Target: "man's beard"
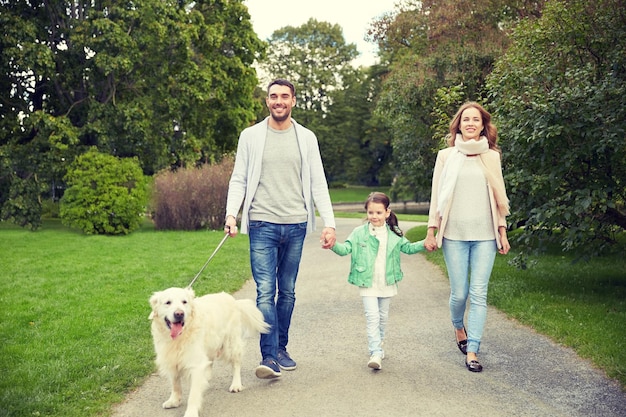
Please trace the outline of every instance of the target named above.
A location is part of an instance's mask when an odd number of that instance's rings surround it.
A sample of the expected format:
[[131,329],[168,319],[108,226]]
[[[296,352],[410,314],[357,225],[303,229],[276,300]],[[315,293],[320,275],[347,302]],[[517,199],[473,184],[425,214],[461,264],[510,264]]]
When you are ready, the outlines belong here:
[[290,118],[291,114],[290,112],[283,113],[285,114],[281,116],[280,116],[275,113],[274,111],[270,111],[271,116],[274,120],[278,122],[282,122]]

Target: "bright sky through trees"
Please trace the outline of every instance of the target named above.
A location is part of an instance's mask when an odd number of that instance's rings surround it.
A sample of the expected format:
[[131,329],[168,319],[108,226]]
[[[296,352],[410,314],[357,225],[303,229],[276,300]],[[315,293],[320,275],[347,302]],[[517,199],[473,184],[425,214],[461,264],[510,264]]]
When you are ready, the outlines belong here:
[[364,40],[365,33],[371,21],[383,13],[392,11],[398,0],[315,0],[293,0],[277,6],[276,3],[265,0],[245,0],[244,4],[248,7],[255,32],[264,40],[268,39],[274,31],[285,26],[292,26],[297,27],[305,23],[311,18],[339,25],[343,28],[346,43],[355,43],[361,55],[355,60],[356,65],[370,66],[376,62],[376,46]]

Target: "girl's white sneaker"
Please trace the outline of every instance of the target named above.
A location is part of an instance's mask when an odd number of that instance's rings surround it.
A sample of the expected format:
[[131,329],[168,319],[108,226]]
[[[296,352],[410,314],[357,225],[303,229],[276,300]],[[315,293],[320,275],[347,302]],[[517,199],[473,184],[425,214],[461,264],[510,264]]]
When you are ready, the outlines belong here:
[[382,367],[382,358],[378,355],[372,355],[369,360],[368,365],[368,367],[373,369],[376,370],[380,370]]

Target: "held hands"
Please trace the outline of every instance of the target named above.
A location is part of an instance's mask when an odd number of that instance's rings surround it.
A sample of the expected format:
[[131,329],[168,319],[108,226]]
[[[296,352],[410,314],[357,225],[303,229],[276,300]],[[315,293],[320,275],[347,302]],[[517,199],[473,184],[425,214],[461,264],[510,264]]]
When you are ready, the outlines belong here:
[[425,239],[424,243],[424,247],[430,252],[431,252],[437,249],[437,244],[436,239],[434,233],[434,228],[429,228],[428,231],[427,236]]
[[332,248],[335,244],[336,242],[336,238],[335,229],[330,227],[325,227],[322,231],[322,233],[320,238],[320,242],[322,246],[323,249],[328,249]]

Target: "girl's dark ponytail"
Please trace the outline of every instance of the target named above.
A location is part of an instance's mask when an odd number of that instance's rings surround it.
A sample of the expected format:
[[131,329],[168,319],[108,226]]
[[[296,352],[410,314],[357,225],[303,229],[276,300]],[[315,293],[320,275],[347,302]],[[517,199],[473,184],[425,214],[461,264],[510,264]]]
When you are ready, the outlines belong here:
[[386,221],[390,228],[394,233],[400,237],[402,237],[403,233],[401,229],[399,228],[398,221],[397,217],[393,211],[390,211],[390,215],[386,220]]

